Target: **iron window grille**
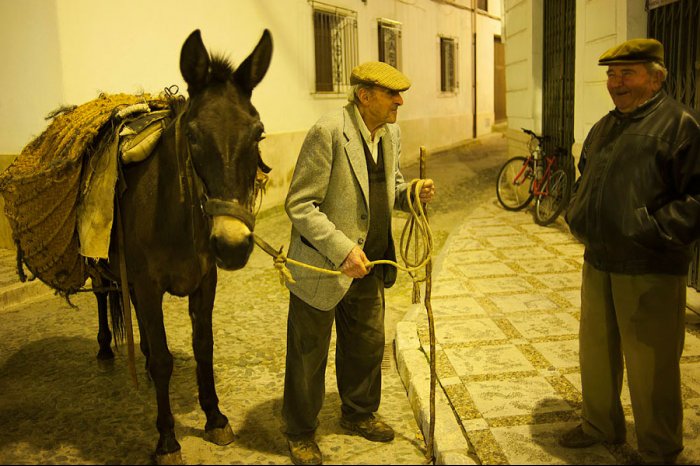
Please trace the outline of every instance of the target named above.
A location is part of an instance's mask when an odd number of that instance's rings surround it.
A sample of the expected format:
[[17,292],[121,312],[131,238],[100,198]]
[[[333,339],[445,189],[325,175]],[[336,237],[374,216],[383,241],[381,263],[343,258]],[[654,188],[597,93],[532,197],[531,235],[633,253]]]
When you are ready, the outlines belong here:
[[458,88],[457,71],[458,44],[456,38],[444,37],[440,37],[440,88],[441,92],[448,92],[452,93],[457,92]]
[[401,70],[402,58],[401,23],[385,19],[378,19],[378,53],[379,61],[387,63],[400,70]]
[[342,93],[347,92],[350,86],[349,82],[351,71],[358,63],[357,12],[327,5],[317,2],[311,2],[313,13],[314,41],[315,53],[315,91],[319,93]]

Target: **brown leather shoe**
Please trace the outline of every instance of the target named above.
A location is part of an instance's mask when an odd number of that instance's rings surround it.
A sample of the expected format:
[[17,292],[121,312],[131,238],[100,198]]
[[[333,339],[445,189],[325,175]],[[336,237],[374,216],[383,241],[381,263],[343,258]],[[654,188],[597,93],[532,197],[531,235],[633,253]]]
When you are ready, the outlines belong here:
[[559,438],[558,443],[562,446],[568,448],[586,448],[600,443],[621,444],[625,442],[625,440],[617,440],[610,442],[606,442],[602,440],[585,433],[581,424],[580,424],[566,432]]
[[356,421],[341,417],[340,424],[344,429],[358,433],[365,438],[371,441],[378,442],[391,442],[394,438],[394,432],[392,428],[385,423],[374,418],[374,416],[370,416],[370,417]]
[[290,454],[292,461],[295,465],[322,465],[322,454],[316,442],[311,437],[306,439],[294,440],[288,439],[288,443]]

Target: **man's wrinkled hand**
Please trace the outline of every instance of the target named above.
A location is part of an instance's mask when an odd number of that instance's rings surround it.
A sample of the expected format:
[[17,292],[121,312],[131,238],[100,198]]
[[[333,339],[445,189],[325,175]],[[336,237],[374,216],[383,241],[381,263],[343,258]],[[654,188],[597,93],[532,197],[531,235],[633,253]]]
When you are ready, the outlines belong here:
[[367,258],[363,250],[359,246],[355,245],[343,262],[340,267],[340,271],[344,274],[352,278],[361,278],[367,275],[371,269],[370,261]]
[[435,195],[435,188],[434,183],[432,179],[423,179],[424,182],[419,193],[419,198],[422,203],[428,203],[432,201]]

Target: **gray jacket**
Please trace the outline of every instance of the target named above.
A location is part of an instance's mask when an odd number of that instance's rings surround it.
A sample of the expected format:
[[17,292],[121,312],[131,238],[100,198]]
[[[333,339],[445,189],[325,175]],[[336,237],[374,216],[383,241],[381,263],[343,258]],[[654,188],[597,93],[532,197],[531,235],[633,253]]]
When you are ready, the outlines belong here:
[[[355,245],[363,246],[368,232],[369,220],[369,185],[367,165],[361,135],[352,102],[345,106],[320,118],[307,134],[298,158],[285,204],[285,209],[292,223],[291,239],[288,254],[289,258],[318,267],[337,270]],[[287,285],[291,292],[312,306],[324,310],[332,310],[347,292],[353,279],[343,274],[331,275],[288,264],[296,283]],[[400,128],[395,124],[388,124],[382,141],[389,205],[408,212],[408,186],[399,170],[400,144]],[[395,257],[393,250],[388,253]]]

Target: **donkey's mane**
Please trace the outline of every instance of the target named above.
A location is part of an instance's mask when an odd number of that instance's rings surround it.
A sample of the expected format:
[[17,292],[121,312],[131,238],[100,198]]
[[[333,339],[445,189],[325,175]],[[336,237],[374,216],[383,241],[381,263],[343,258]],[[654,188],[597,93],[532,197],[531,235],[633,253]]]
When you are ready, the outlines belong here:
[[234,66],[228,58],[219,54],[212,54],[210,66],[210,77],[213,82],[222,83],[231,80],[234,74]]

